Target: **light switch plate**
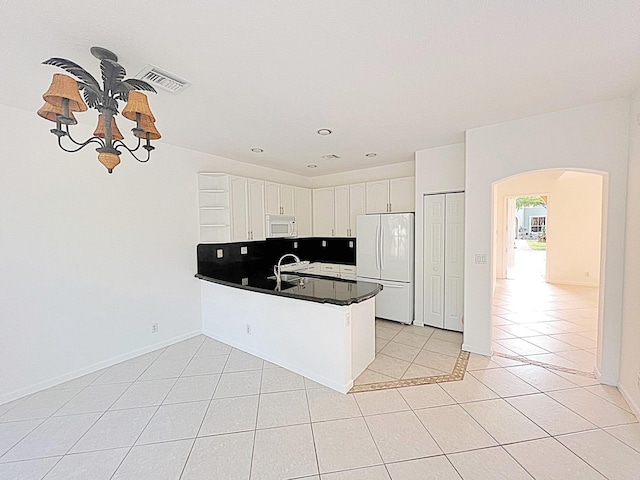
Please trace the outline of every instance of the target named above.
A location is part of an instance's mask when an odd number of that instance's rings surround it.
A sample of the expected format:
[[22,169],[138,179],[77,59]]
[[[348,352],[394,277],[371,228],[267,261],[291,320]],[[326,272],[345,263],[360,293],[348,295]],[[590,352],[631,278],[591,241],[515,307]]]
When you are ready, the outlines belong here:
[[241,247],[240,251],[241,255],[246,255],[248,252],[248,247],[246,246],[241,246]]
[[219,258],[223,258],[223,249],[217,249],[216,254],[218,259]]
[[487,255],[485,254],[476,254],[475,257],[475,264],[486,264],[487,262]]

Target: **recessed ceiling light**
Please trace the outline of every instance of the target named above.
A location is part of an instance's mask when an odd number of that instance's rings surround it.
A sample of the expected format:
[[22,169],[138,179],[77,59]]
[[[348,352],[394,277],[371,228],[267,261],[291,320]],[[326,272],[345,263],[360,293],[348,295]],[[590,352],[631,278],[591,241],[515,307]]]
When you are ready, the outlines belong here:
[[323,129],[319,129],[317,132],[317,134],[324,136],[330,135],[333,132],[329,129],[325,129],[327,128]]
[[377,153],[374,153],[373,152],[365,154],[366,157],[373,157],[377,156]]
[[311,168],[312,169],[317,168],[317,165],[315,164],[311,164],[307,165],[307,168]]
[[255,153],[262,153],[264,150],[260,148],[252,148],[251,151]]

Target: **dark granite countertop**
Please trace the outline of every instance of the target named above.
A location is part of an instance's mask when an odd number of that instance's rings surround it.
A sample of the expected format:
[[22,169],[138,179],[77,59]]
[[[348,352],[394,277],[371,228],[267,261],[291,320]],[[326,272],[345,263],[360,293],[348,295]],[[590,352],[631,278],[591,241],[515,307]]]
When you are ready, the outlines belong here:
[[364,301],[377,295],[382,289],[382,285],[368,282],[342,280],[294,273],[302,279],[289,282],[282,282],[278,290],[275,280],[266,278],[273,275],[273,271],[246,271],[239,265],[238,268],[213,269],[202,271],[195,276],[199,279],[246,290],[292,298],[320,303],[326,303],[344,306]]

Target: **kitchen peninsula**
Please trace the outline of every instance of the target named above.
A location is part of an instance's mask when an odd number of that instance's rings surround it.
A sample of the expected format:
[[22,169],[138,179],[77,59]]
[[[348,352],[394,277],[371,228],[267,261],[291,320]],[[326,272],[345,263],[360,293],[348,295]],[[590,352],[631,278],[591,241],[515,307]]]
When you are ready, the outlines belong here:
[[375,297],[383,288],[375,283],[350,281],[300,274],[284,276],[280,285],[272,278],[274,262],[270,256],[266,261],[262,258],[241,262],[223,262],[207,261],[207,245],[200,245],[197,278],[201,279],[203,331],[206,335],[280,366],[288,369],[335,390],[345,393],[351,389],[354,380],[375,358]]

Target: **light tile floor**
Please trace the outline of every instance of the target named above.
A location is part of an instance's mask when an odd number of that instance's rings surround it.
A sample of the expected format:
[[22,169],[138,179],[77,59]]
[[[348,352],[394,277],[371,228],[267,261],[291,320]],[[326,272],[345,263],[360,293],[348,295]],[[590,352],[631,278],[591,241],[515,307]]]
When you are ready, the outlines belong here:
[[525,357],[530,360],[590,373],[594,371],[597,340],[598,288],[550,284],[540,280],[497,280],[493,303],[493,324],[492,329],[493,351],[509,355]]
[[374,360],[362,374],[355,380],[354,384],[359,385],[423,377],[451,374],[461,350],[462,340],[462,334],[457,332],[443,330],[425,326],[404,325],[400,323],[380,319],[376,319],[376,356]]
[[344,395],[323,387],[300,376],[205,337],[199,336],[1,406],[0,404],[0,478],[10,480],[124,480],[221,480],[304,479],[308,480],[541,479],[640,479],[640,427],[617,389],[596,384],[595,380],[502,358],[471,355],[466,376],[462,381]]

